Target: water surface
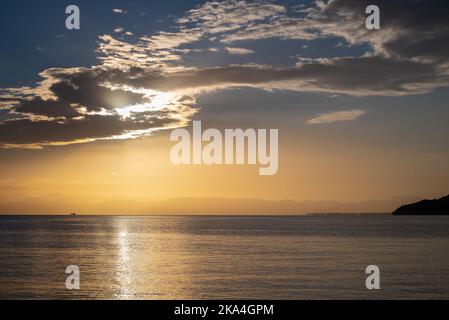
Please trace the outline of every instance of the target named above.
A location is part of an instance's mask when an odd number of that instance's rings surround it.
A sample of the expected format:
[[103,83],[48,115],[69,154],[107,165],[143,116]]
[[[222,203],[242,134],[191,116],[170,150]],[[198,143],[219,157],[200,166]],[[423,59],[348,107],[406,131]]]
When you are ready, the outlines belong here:
[[[449,299],[449,217],[339,216],[279,217],[68,217],[0,217],[0,298],[52,299],[56,298],[123,299],[404,299]],[[374,264],[381,268],[381,291],[369,291],[365,289],[365,267]],[[78,265],[81,270],[81,291],[68,291],[65,287],[65,268],[69,265]]]

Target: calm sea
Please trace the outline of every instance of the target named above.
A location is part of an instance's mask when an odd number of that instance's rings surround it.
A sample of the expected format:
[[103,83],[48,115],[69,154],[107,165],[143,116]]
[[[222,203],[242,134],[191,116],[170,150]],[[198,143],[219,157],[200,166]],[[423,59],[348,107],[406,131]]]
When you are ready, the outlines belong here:
[[[439,299],[449,299],[449,217],[344,216],[268,217],[76,217],[0,217],[0,298],[33,298],[154,299],[347,299]],[[81,291],[68,291],[65,287],[65,268],[69,265],[78,265],[81,271]],[[365,289],[365,270],[368,265],[378,265],[381,270],[381,290],[369,291]]]

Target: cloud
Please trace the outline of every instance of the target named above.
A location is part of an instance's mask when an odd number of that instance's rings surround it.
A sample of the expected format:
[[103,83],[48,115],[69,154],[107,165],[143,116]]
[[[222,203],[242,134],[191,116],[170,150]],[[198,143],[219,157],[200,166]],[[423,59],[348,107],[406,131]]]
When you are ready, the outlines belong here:
[[140,70],[129,69],[125,71],[94,67],[90,68],[58,69],[50,69],[40,74],[46,78],[39,86],[33,89],[25,88],[21,97],[20,90],[14,92],[17,98],[3,98],[5,102],[9,101],[9,117],[0,122],[0,147],[7,148],[38,148],[51,145],[63,145],[113,139],[128,139],[146,136],[157,130],[183,126],[196,111],[193,99],[180,99],[182,95],[164,93],[152,90],[113,87],[108,82],[110,78],[129,78]]
[[227,47],[226,48],[227,52],[234,55],[250,55],[256,53],[252,50],[247,49],[243,48]]
[[52,79],[52,83],[49,89],[52,93],[59,101],[84,107],[89,111],[101,111],[103,108],[109,110],[135,104],[141,104],[149,101],[143,94],[119,89],[109,88],[103,84],[107,81],[108,73],[103,70],[94,68],[77,70],[72,73],[59,69],[52,69],[47,71],[46,75]]
[[284,6],[272,3],[265,3],[261,1],[250,2],[234,0],[227,1],[215,1],[207,2],[198,8],[188,11],[185,16],[177,21],[181,24],[195,24],[205,32],[212,34],[217,34],[236,30],[246,25],[271,18],[287,11]]
[[[45,78],[41,85],[33,89],[25,88],[20,100],[11,100],[9,111],[17,117],[0,122],[0,144],[4,147],[28,147],[35,148],[45,146],[77,143],[108,139],[121,139],[145,136],[156,130],[183,126],[197,110],[195,106],[195,96],[204,92],[235,87],[252,87],[268,90],[282,90],[343,93],[354,95],[399,95],[415,93],[419,90],[427,91],[435,85],[433,65],[419,62],[397,62],[378,57],[366,57],[362,59],[352,58],[344,58],[310,61],[288,69],[277,69],[269,66],[257,65],[238,65],[209,68],[185,68],[175,72],[165,73],[158,69],[130,67],[125,69],[115,69],[107,67],[101,67],[66,69],[49,69],[42,73]],[[356,112],[327,115],[314,120],[314,123],[348,120],[361,115]],[[14,93],[19,95],[20,90]]]
[[239,41],[258,40],[273,38],[287,39],[310,40],[318,39],[318,35],[310,30],[313,24],[303,19],[293,18],[284,16],[280,16],[272,20],[263,23],[253,24],[247,26],[236,32],[227,34],[221,38],[221,42],[226,43],[231,43]]
[[[378,0],[376,4],[381,8],[381,31],[369,31],[363,25],[366,17],[364,8],[372,2],[365,0],[350,0],[316,1],[310,4],[288,8],[275,2],[229,0],[207,2],[196,8],[188,11],[169,29],[124,39],[122,35],[133,35],[120,27],[112,31],[115,35],[106,34],[99,36],[97,51],[99,64],[91,67],[69,68],[51,68],[41,72],[42,81],[33,87],[0,89],[0,147],[23,147],[38,148],[44,146],[77,143],[108,139],[126,139],[146,136],[157,130],[185,126],[197,110],[196,99],[201,93],[238,87],[250,87],[265,90],[284,90],[356,96],[395,96],[430,93],[437,88],[449,86],[449,24],[446,14],[449,8],[449,2],[411,1],[394,1]],[[352,45],[364,50],[359,56],[345,56],[341,53],[324,58],[299,58],[289,66],[278,68],[269,64],[256,63],[209,66],[184,65],[184,58],[192,52],[207,56],[225,48],[230,54],[255,56],[255,52],[244,48],[246,41],[261,41],[261,45],[273,45],[273,39],[301,40],[303,48],[313,48],[315,39],[330,39],[346,44],[333,50],[345,50]],[[307,123],[325,123],[355,119],[363,115],[360,109],[320,115]],[[116,14],[126,14],[123,9],[113,9]]]
[[191,89],[213,90],[247,86],[270,90],[277,89],[282,90],[335,93],[341,93],[356,96],[383,95],[404,95],[428,92],[438,86],[449,85],[449,77],[436,77],[438,71],[431,64],[409,61],[394,61],[380,57],[374,57],[354,58],[347,58],[321,59],[299,64],[295,67],[283,69],[278,69],[270,66],[253,64],[245,65],[233,65],[224,67],[202,68],[191,68],[165,74],[157,74],[153,72],[143,72],[131,78],[117,77],[113,81],[136,87],[148,87],[163,91],[169,91]]
[[355,109],[354,110],[342,111],[338,111],[320,115],[307,121],[308,124],[325,124],[344,121],[352,121],[357,119],[366,114],[366,111]]
[[316,28],[320,30],[321,37],[337,36],[343,38],[351,44],[369,43],[377,54],[396,59],[412,59],[431,62],[449,61],[449,23],[446,15],[449,10],[449,1],[397,1],[379,0],[375,2],[381,11],[381,29],[374,32],[363,27],[366,16],[363,11],[373,1],[365,0],[336,0],[322,3],[308,12],[307,21],[313,22]]
[[113,12],[117,14],[125,14],[128,12],[122,9],[116,8],[112,10],[114,11]]
[[144,132],[148,134],[153,128],[159,128],[170,124],[173,120],[168,117],[155,117],[146,122],[139,122],[131,120],[124,120],[116,115],[89,115],[78,119],[70,119],[62,121],[52,121],[48,120],[38,121],[27,119],[5,120],[0,126],[0,143],[4,144],[4,147],[11,147],[38,148],[47,145],[62,145],[116,138],[119,139],[121,135],[128,133],[131,139],[133,132]]
[[[421,61],[432,62],[449,63],[449,26],[447,15],[449,8],[449,2],[445,1],[401,1],[379,0],[375,2],[381,9],[381,30],[375,31],[368,30],[363,26],[366,18],[365,8],[373,3],[369,0],[334,0],[332,1],[317,1],[308,7],[304,4],[297,8],[293,8],[293,12],[299,12],[299,14],[290,14],[285,8],[272,11],[271,15],[259,16],[258,20],[248,23],[243,20],[234,21],[234,28],[225,33],[219,35],[220,41],[224,43],[231,43],[239,41],[260,40],[271,38],[306,40],[322,39],[336,37],[344,39],[351,45],[364,45],[369,44],[375,54],[397,59],[412,59]],[[227,24],[220,19],[233,16],[231,12],[239,7],[228,3],[227,7],[229,11],[220,16],[220,10],[215,9],[218,16],[215,20],[203,22],[207,25],[220,25]],[[211,12],[215,7],[209,6],[197,11],[215,17]],[[199,18],[192,21],[202,22]]]
[[201,39],[202,35],[199,31],[191,30],[184,30],[179,32],[160,32],[156,35],[148,37],[142,37],[141,40],[145,41],[154,49],[169,49],[176,48],[183,44],[187,44],[195,42]]
[[96,51],[99,55],[98,59],[99,59],[104,67],[111,68],[121,68],[123,69],[136,67],[145,68],[154,68],[155,64],[163,64],[169,61],[175,61],[180,60],[180,56],[178,54],[151,49],[147,42],[141,42],[134,44],[117,39],[110,35],[101,35],[99,39],[98,47]]
[[80,113],[68,103],[58,100],[49,100],[45,101],[40,97],[35,97],[31,100],[25,100],[20,103],[13,109],[15,113],[27,114],[37,116],[42,116],[50,118],[54,118],[63,117],[72,118],[80,116]]
[[20,99],[11,95],[5,95],[1,96],[0,94],[0,110],[9,110],[11,109],[11,105],[15,103],[18,103]]
[[[282,80],[267,78],[265,88],[313,91],[329,91],[354,95],[397,95],[426,93],[448,84],[449,66],[431,59],[417,56],[393,55],[387,47],[401,46],[401,42],[410,39],[422,39],[412,34],[420,34],[419,29],[413,27],[412,20],[417,19],[421,11],[427,12],[426,17],[432,12],[432,6],[417,2],[411,6],[409,15],[414,18],[405,19],[400,5],[392,5],[390,0],[381,2],[381,11],[389,12],[383,20],[383,27],[381,31],[369,31],[364,26],[366,1],[345,1],[337,0],[326,2],[318,1],[309,6],[294,7],[294,12],[301,13],[289,16],[289,12],[284,6],[273,3],[236,1],[229,0],[221,2],[208,2],[197,8],[189,11],[179,20],[179,32],[161,32],[155,35],[142,37],[142,43],[134,47],[110,37],[102,49],[109,48],[106,59],[116,59],[114,63],[122,65],[130,62],[129,54],[138,51],[130,56],[139,56],[141,65],[146,55],[146,64],[160,63],[167,72],[172,62],[182,62],[184,55],[190,52],[206,52],[197,48],[189,49],[185,47],[204,40],[219,41],[226,43],[248,40],[260,40],[270,38],[310,40],[321,38],[340,37],[351,45],[371,44],[371,48],[361,57],[347,57],[339,60],[331,58],[306,61],[298,60],[298,68],[270,73],[277,77],[282,73],[291,75]],[[430,24],[427,28],[440,34],[449,25],[445,19],[435,19],[439,22],[426,19]],[[232,54],[251,54],[247,49],[226,47],[227,51]],[[228,85],[254,85],[251,81],[247,82],[231,79]],[[214,71],[197,69],[191,73],[206,74]],[[446,41],[438,41],[439,45],[449,48]],[[297,73],[299,69],[305,71],[304,75],[290,76]],[[231,72],[232,66],[227,72],[226,67],[217,73]],[[170,79],[180,74],[170,72]],[[403,40],[401,34],[410,34]],[[248,72],[260,72],[256,68]],[[426,48],[426,43],[418,46]],[[338,80],[336,72],[340,72]],[[386,6],[389,10],[382,10]],[[401,75],[396,77],[395,72]]]

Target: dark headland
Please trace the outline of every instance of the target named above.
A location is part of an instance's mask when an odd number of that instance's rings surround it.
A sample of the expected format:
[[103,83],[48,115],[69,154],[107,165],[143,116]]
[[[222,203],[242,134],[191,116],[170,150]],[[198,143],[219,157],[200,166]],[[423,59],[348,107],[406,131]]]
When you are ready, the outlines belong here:
[[449,215],[449,195],[442,198],[433,200],[422,200],[422,201],[402,206],[393,212],[393,215]]

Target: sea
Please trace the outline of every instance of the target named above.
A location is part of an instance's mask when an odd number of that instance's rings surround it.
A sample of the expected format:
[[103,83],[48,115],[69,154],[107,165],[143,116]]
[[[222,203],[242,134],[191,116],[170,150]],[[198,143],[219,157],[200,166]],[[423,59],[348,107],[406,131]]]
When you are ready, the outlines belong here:
[[[280,300],[345,299],[357,300],[362,299],[449,299],[449,217],[423,217],[376,215],[315,215],[294,217],[274,216],[267,217],[177,216],[0,216],[0,299],[136,299],[140,300],[197,299],[267,299]],[[368,290],[366,286],[367,267],[373,265],[379,268],[380,290]],[[76,266],[79,271],[79,290],[69,290],[66,284],[72,273],[66,273],[68,266]]]

